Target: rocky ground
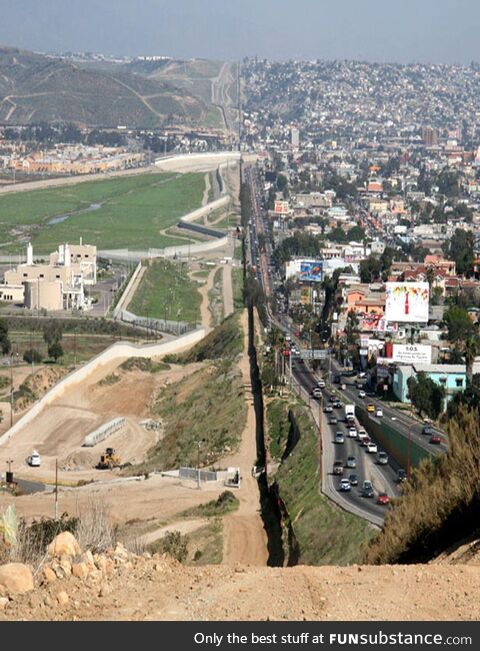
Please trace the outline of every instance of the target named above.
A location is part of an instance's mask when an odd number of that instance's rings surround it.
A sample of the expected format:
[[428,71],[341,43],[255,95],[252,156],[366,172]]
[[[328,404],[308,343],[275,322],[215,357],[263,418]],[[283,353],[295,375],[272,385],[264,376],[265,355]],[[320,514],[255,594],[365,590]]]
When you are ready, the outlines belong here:
[[129,553],[121,544],[102,554],[92,554],[81,550],[69,534],[68,545],[52,543],[42,566],[34,577],[27,566],[0,566],[0,620],[373,620],[477,620],[480,616],[480,605],[476,597],[480,571],[478,565],[383,566],[268,568],[209,566],[198,568],[183,566],[167,556]]

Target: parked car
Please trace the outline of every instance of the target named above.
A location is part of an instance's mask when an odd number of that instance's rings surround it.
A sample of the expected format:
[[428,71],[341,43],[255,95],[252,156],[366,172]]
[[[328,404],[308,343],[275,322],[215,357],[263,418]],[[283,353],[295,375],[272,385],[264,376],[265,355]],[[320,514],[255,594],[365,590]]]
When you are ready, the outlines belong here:
[[367,446],[367,452],[371,454],[377,454],[377,444],[372,441],[370,441]]
[[339,431],[335,433],[335,443],[340,444],[344,444],[345,440],[345,438],[343,432]]
[[343,475],[344,470],[344,466],[343,461],[339,460],[338,460],[334,462],[333,467],[333,474],[336,475]]
[[360,390],[358,396],[360,397],[358,398],[364,399],[366,396],[366,392],[364,390]]
[[381,505],[385,505],[389,504],[389,497],[387,493],[383,492],[378,494],[377,503]]
[[353,456],[348,456],[347,460],[346,465],[347,468],[352,469],[356,468],[357,462],[356,463],[356,458]]
[[387,453],[383,451],[380,451],[377,456],[377,460],[378,464],[383,465],[387,465],[389,460]]
[[39,453],[35,450],[33,450],[32,454],[27,458],[27,462],[30,467],[40,467],[41,463],[41,457]]
[[374,413],[375,411],[375,405],[373,403],[369,403],[367,406],[367,411],[370,413]]
[[377,408],[375,413],[376,415],[376,417],[383,417],[383,410],[381,408]]
[[368,480],[365,480],[362,485],[362,493],[364,497],[371,498],[374,496],[374,492],[372,483]]
[[351,489],[351,484],[349,479],[345,478],[343,478],[340,482],[339,486],[339,490],[343,492],[350,491]]
[[431,437],[430,438],[430,443],[433,444],[441,444],[442,440],[440,435],[433,433]]
[[351,486],[357,486],[358,484],[358,478],[357,474],[353,473],[349,475],[349,478]]

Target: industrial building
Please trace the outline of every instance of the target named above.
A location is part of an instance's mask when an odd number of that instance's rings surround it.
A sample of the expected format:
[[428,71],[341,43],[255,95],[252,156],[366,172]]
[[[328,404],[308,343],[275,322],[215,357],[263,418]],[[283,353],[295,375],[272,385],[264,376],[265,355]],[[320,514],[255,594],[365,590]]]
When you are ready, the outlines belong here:
[[85,294],[85,286],[95,285],[97,281],[97,251],[95,246],[85,245],[81,242],[77,245],[61,244],[56,251],[50,254],[48,263],[34,263],[32,244],[28,243],[26,262],[13,269],[7,270],[4,274],[4,279],[0,287],[0,300],[20,304],[27,309],[34,310],[44,309],[48,311],[73,310],[84,310],[90,308],[90,303]]

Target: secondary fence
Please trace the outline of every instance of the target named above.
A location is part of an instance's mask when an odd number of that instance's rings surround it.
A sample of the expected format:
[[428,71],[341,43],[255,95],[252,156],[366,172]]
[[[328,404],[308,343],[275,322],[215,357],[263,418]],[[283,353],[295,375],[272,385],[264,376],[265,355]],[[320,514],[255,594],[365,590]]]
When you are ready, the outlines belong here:
[[[198,469],[193,468],[189,467],[181,467],[179,470],[179,478],[184,479],[197,480],[199,473]],[[200,481],[206,482],[211,481],[217,481],[218,475],[216,471],[200,470]]]
[[94,447],[98,443],[104,440],[111,435],[123,427],[125,423],[125,418],[119,417],[106,423],[96,430],[85,437],[83,444],[84,447]]
[[165,332],[176,335],[181,335],[194,330],[198,327],[196,322],[191,323],[180,321],[174,321],[162,319],[150,318],[139,316],[127,310],[121,310],[116,317],[122,321],[147,330],[154,338],[156,335],[160,336],[162,332]]

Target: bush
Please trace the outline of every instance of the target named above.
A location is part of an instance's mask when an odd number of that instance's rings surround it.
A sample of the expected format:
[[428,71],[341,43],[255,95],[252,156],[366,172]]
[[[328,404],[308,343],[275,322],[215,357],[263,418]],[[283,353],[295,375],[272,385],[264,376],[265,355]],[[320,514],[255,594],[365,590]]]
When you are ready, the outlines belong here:
[[188,546],[187,542],[188,540],[186,536],[182,536],[179,531],[169,531],[162,539],[151,547],[153,553],[167,553],[178,561],[182,563],[187,559],[188,553]]
[[42,362],[42,356],[39,352],[38,350],[31,348],[25,351],[23,355],[23,359],[26,363],[30,364],[34,363],[38,363]]

